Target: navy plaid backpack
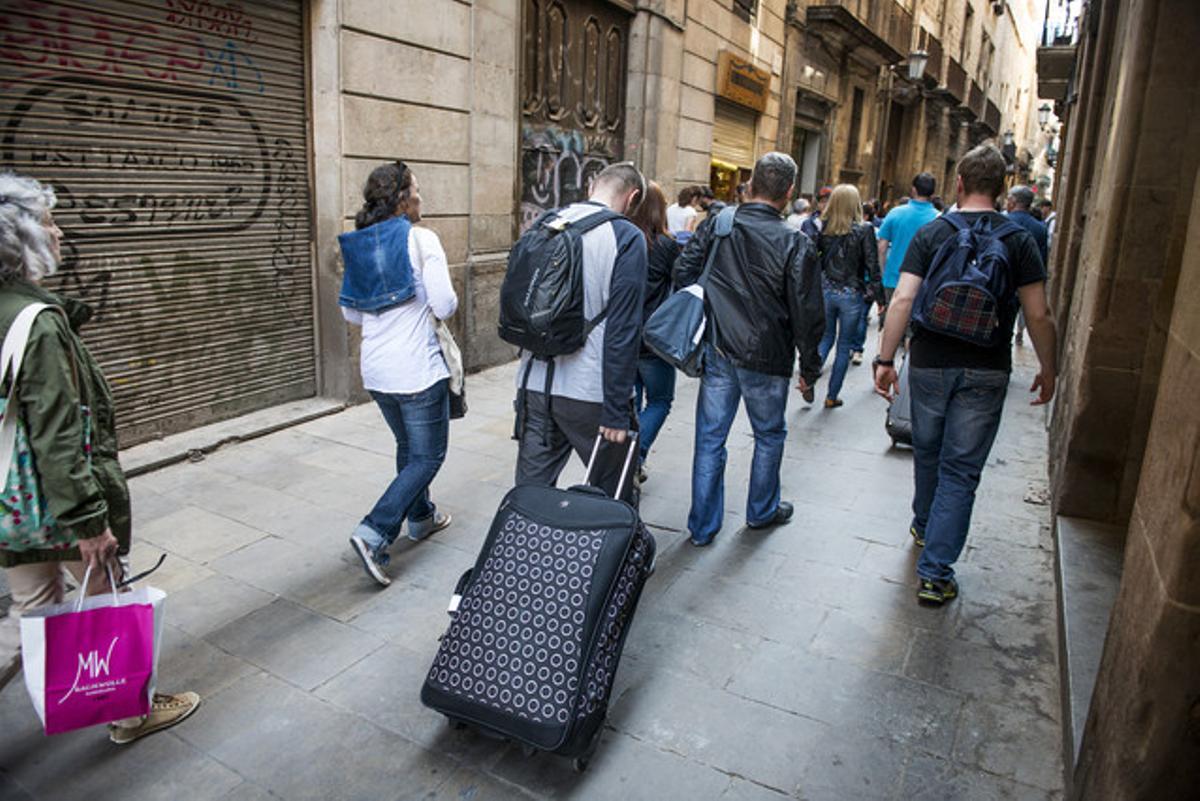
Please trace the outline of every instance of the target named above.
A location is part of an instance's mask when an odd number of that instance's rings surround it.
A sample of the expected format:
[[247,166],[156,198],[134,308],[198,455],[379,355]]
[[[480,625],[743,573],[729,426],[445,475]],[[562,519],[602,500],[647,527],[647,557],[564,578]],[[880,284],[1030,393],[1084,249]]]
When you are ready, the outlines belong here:
[[983,217],[972,225],[958,212],[950,212],[940,218],[954,226],[956,232],[944,241],[935,253],[914,303],[913,320],[927,330],[954,337],[979,346],[992,347],[1004,344],[1009,332],[1001,331],[1002,311],[1017,304],[1008,250],[1002,239],[1023,229],[1008,220],[994,226],[991,219]]

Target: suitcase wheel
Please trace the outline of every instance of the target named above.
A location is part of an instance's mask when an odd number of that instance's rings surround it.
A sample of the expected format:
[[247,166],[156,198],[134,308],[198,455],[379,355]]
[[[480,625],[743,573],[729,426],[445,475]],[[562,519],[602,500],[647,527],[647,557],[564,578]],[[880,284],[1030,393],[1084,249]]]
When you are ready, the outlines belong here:
[[580,774],[584,773],[587,769],[593,756],[598,748],[603,732],[603,724],[597,730],[588,746],[586,751],[573,759],[572,766],[575,772]]

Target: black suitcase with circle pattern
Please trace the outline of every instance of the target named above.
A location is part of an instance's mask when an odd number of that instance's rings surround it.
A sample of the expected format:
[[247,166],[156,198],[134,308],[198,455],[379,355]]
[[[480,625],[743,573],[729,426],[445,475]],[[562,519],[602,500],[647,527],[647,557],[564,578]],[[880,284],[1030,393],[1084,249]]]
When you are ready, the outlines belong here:
[[[520,743],[527,752],[546,751],[575,759],[575,768],[583,771],[599,739],[619,659],[644,584],[653,569],[656,545],[631,506],[586,485],[568,490],[528,486],[512,489],[502,501],[474,567],[461,577],[451,605],[452,620],[422,689],[421,702],[446,716],[454,726],[465,725]],[[621,483],[625,482],[636,446],[631,436]],[[590,461],[594,464],[600,445],[598,440]]]

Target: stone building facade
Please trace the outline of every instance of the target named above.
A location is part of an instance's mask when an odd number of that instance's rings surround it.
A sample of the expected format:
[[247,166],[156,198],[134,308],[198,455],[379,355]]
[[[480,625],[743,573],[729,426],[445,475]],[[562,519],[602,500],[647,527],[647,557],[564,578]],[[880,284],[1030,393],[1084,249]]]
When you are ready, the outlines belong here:
[[[1060,325],[1060,387],[1051,422],[1051,479],[1061,555],[1065,545],[1097,550],[1101,531],[1115,531],[1112,602],[1092,611],[1101,624],[1092,643],[1078,643],[1069,620],[1064,628],[1064,675],[1074,682],[1077,661],[1094,649],[1096,684],[1085,688],[1075,742],[1067,742],[1068,782],[1074,799],[1189,798],[1200,788],[1200,407],[1200,155],[1192,145],[1200,135],[1200,62],[1193,51],[1200,40],[1200,6],[1187,0],[1078,3],[1077,35],[1056,38],[1038,55],[1044,94],[1055,99],[1065,126],[1055,196],[1059,212],[1051,263],[1053,306]],[[1064,541],[1064,520],[1086,520],[1086,536]],[[1065,559],[1063,576],[1090,566]],[[1104,575],[1090,575],[1093,591],[1106,583]]]
[[[1015,181],[1018,163],[1028,163],[1037,142],[1034,59],[1039,21],[1035,0],[996,3],[980,0],[768,0],[746,3],[705,0],[661,0],[639,4],[630,63],[630,118],[644,138],[641,150],[629,154],[668,188],[707,183],[728,197],[733,183],[746,178],[755,157],[773,148],[792,153],[801,169],[800,191],[811,192],[828,183],[856,183],[865,198],[906,196],[912,175],[925,169],[945,182],[959,156],[976,143],[1011,132]],[[757,101],[729,92],[726,77],[729,58],[742,64],[767,87]],[[919,80],[908,79],[908,59],[916,50],[928,54],[927,64]]]
[[[304,397],[359,398],[356,332],[343,324],[336,301],[340,274],[336,236],[351,226],[366,175],[377,163],[400,158],[414,167],[422,182],[426,223],[442,238],[463,303],[454,323],[472,369],[499,363],[515,355],[495,335],[497,294],[510,243],[539,212],[586,196],[590,179],[609,162],[631,159],[672,193],[685,184],[709,184],[729,198],[760,155],[775,148],[795,153],[804,191],[841,180],[857,183],[865,197],[903,195],[913,173],[926,168],[942,179],[968,144],[1013,128],[1020,144],[1028,115],[1027,93],[1007,76],[1026,75],[1030,0],[261,0],[13,1],[0,6],[0,112],[8,132],[0,164],[55,184],[70,257],[56,286],[96,302],[101,311],[87,336],[116,384],[126,445]],[[930,55],[922,77],[907,79],[908,54],[921,49]]]
[[336,301],[341,267],[335,235],[353,227],[352,218],[361,204],[361,189],[370,170],[388,160],[401,159],[411,166],[422,184],[424,224],[439,233],[461,303],[453,324],[472,368],[497,363],[512,355],[494,336],[498,287],[516,230],[519,139],[518,64],[522,8],[515,0],[311,0],[304,5],[310,19],[316,278],[323,394],[338,397],[352,396],[358,383],[355,333],[342,322]]

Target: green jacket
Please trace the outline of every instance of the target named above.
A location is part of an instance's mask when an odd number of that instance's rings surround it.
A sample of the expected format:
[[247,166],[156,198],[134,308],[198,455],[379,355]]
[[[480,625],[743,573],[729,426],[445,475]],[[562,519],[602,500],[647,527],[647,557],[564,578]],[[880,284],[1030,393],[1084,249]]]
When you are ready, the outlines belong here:
[[[0,285],[0,340],[6,334],[20,311],[34,301],[63,307],[70,321],[69,327],[62,315],[46,311],[38,316],[31,332],[20,377],[19,400],[21,417],[27,427],[42,494],[50,512],[61,526],[68,528],[76,540],[95,537],[110,529],[118,540],[121,553],[128,553],[132,531],[128,487],[117,457],[117,443],[112,393],[100,368],[76,333],[93,313],[85,304],[56,296],[34,284],[17,279]],[[7,567],[30,562],[79,560],[78,548],[62,551],[40,550],[17,553],[0,552],[0,566]],[[89,468],[83,449],[83,419],[81,403],[92,409],[92,464]],[[72,367],[72,358],[77,365],[78,389]]]

